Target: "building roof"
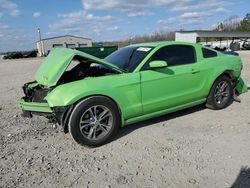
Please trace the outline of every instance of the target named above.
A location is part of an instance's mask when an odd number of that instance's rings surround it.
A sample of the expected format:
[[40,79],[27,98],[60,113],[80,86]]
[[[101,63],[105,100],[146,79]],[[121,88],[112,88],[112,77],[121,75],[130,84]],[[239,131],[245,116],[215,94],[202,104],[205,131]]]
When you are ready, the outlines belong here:
[[[42,39],[43,41],[48,40],[59,38],[70,37],[83,39],[88,40],[92,40],[90,38],[86,38],[77,36],[69,35],[62,35],[64,36],[60,36],[47,38]],[[39,42],[38,40],[37,42]]]
[[189,31],[176,31],[176,33],[193,33],[197,35],[197,37],[205,37],[209,38],[210,37],[227,38],[250,38],[250,32],[233,31],[219,31],[203,30],[191,30]]

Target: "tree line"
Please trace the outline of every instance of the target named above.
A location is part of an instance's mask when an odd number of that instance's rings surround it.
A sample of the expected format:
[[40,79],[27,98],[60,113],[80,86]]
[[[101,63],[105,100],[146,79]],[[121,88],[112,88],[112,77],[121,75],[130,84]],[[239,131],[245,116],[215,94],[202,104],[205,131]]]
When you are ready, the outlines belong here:
[[245,17],[242,19],[237,16],[232,16],[223,21],[224,22],[219,23],[215,30],[218,31],[250,31],[250,13],[247,13]]
[[[108,41],[104,42],[104,46],[114,46],[123,47],[131,44],[147,42],[166,41],[171,41],[175,40],[175,32],[173,31],[167,31],[161,30],[163,31],[158,31],[152,34],[137,35],[129,37],[125,39],[116,41]],[[245,17],[242,20],[240,17],[236,16],[232,16],[220,23],[218,25],[215,29],[212,30],[217,31],[250,31],[250,13],[247,13]],[[95,43],[92,45],[97,46],[98,43]]]
[[[151,34],[137,35],[131,36],[122,40],[114,41],[108,41],[104,42],[104,46],[118,46],[119,48],[122,47],[127,46],[131,44],[142,43],[148,42],[165,41],[171,41],[175,40],[175,32],[171,31],[167,31],[161,30],[163,31],[158,31]],[[97,46],[99,44],[97,43],[93,43],[93,46]]]

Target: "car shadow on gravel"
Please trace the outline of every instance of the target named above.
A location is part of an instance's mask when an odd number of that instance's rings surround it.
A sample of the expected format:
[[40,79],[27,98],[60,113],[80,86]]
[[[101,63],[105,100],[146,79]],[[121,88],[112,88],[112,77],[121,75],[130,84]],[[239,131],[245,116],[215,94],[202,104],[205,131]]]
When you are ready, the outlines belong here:
[[242,167],[235,181],[232,185],[231,188],[249,188],[250,186],[250,168],[244,167]]
[[[118,134],[109,142],[113,142],[115,140],[117,140],[138,129],[143,128],[146,126],[154,125],[154,124],[163,122],[183,116],[191,114],[195,112],[204,110],[206,108],[204,104],[202,104],[200,105],[186,109],[180,111],[174,112],[169,114],[154,118],[140,122],[129,125],[125,127],[119,129]],[[166,123],[167,125],[167,122]]]

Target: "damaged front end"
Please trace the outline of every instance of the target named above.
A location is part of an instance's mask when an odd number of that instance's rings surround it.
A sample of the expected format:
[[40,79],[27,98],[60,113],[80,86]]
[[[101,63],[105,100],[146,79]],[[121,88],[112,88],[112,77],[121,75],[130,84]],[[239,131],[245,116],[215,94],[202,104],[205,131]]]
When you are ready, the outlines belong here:
[[66,124],[69,117],[69,115],[73,108],[73,106],[57,107],[55,107],[51,108],[48,104],[46,100],[44,98],[53,90],[50,88],[46,88],[34,81],[35,82],[30,82],[25,84],[22,88],[25,95],[22,99],[18,101],[18,105],[21,110],[22,108],[22,116],[30,118],[34,115],[38,115],[46,117],[49,121],[50,122],[55,124],[58,123],[59,125],[63,125],[64,128]]
[[[85,79],[87,77],[96,77],[108,75],[113,74],[122,73],[122,70],[115,66],[103,60],[82,52],[75,50],[60,48],[54,48],[46,58],[41,65],[36,73],[35,81],[24,84],[23,89],[25,95],[18,103],[19,108],[23,111],[23,116],[28,117],[32,117],[33,114],[45,116],[50,122],[59,124],[65,126],[67,123],[70,114],[73,109],[73,104],[62,104],[63,102],[58,105],[49,105],[49,101],[50,102],[58,98],[65,93],[61,93],[56,96],[52,96],[53,100],[50,101],[45,98],[60,86],[72,82]],[[71,63],[75,66],[70,67]],[[99,66],[91,66],[93,65],[101,65]]]
[[23,116],[28,117],[32,117],[32,112],[40,114],[45,113],[45,114],[50,113],[52,113],[52,110],[44,99],[44,97],[51,91],[48,89],[44,88],[41,86],[36,82],[30,82],[25,84],[24,84],[22,88],[25,95],[19,102],[18,100],[18,105],[23,111]]

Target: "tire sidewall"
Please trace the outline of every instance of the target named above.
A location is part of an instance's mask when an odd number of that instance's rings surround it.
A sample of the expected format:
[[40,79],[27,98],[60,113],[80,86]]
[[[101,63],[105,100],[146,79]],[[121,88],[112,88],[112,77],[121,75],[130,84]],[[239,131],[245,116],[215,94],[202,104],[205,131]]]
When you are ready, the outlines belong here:
[[[71,114],[69,121],[69,131],[73,139],[78,143],[82,145],[93,146],[99,146],[105,144],[117,131],[120,126],[120,116],[119,111],[115,103],[111,100],[105,97],[97,96],[95,97],[90,97],[85,99],[77,104]],[[111,111],[113,118],[113,124],[110,130],[107,135],[97,140],[92,140],[88,139],[82,135],[79,126],[80,119],[85,111],[95,105],[102,105],[106,107]]]

